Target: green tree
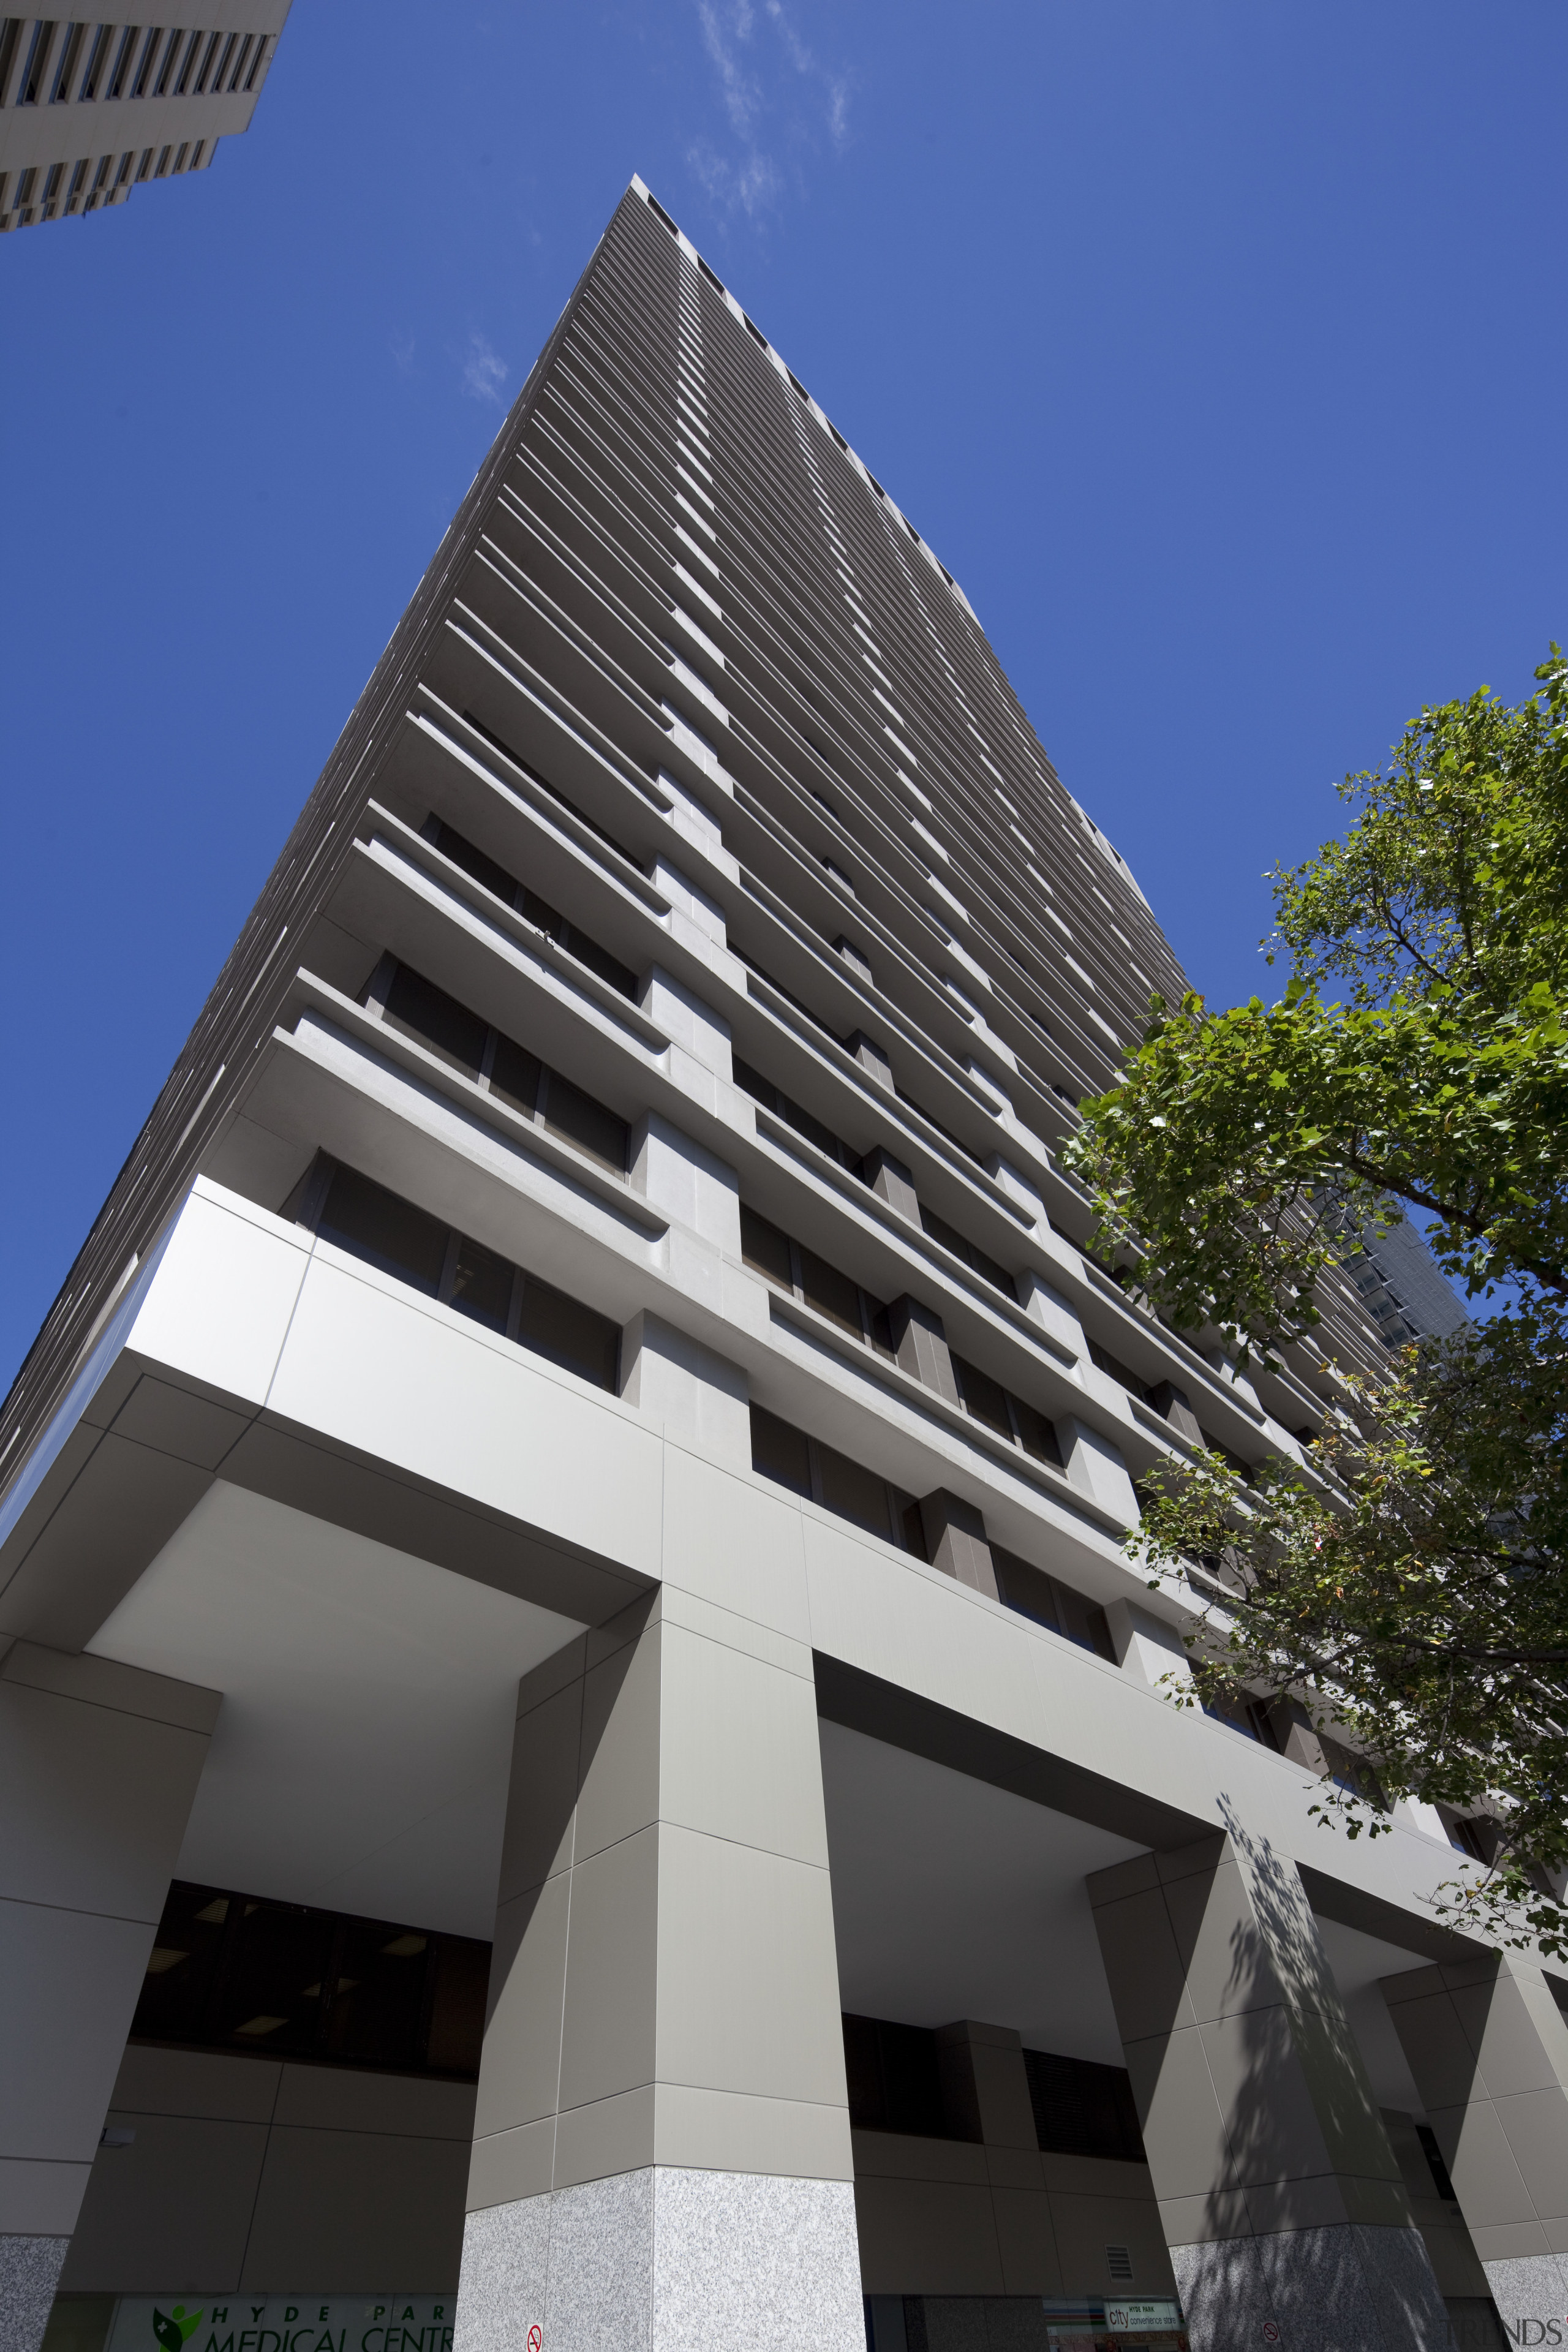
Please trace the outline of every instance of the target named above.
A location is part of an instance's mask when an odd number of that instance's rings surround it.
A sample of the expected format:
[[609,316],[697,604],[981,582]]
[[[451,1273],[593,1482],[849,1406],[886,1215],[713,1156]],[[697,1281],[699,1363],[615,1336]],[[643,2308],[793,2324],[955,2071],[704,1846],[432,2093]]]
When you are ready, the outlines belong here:
[[[1155,1570],[1201,1557],[1220,1562],[1236,1601],[1189,1641],[1199,1697],[1239,1682],[1295,1700],[1371,1751],[1386,1789],[1497,1818],[1495,1865],[1482,1887],[1453,1895],[1498,1932],[1568,1954],[1568,1916],[1547,1875],[1568,1867],[1568,664],[1554,644],[1533,698],[1512,709],[1489,692],[1420,712],[1382,770],[1346,778],[1351,828],[1299,867],[1275,870],[1276,932],[1267,946],[1292,966],[1283,999],[1211,1014],[1199,996],[1152,1003],[1149,1032],[1113,1089],[1089,1102],[1068,1155],[1129,1276],[1176,1328],[1218,1335],[1244,1359],[1321,1342],[1324,1310],[1346,1303],[1344,1265],[1369,1230],[1407,1213],[1423,1223],[1439,1264],[1482,1306],[1479,1319],[1447,1343],[1411,1349],[1380,1367],[1338,1364],[1339,1400],[1303,1468],[1276,1458],[1244,1484],[1212,1453],[1152,1484],[1135,1550]],[[1379,1822],[1354,1795],[1343,1801],[1352,1835]]]

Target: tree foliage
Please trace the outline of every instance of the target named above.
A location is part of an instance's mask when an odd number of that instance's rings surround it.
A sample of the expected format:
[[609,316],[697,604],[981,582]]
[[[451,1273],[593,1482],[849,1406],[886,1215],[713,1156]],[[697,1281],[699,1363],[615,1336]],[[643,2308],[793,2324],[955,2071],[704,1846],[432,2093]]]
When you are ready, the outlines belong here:
[[1344,1266],[1368,1229],[1405,1213],[1420,1220],[1440,1265],[1485,1307],[1483,1320],[1377,1367],[1340,1360],[1340,1402],[1306,1461],[1271,1460],[1245,1488],[1214,1454],[1171,1470],[1147,1501],[1141,1554],[1154,1569],[1205,1556],[1224,1564],[1235,1605],[1192,1640],[1199,1694],[1238,1681],[1300,1701],[1373,1753],[1387,1788],[1496,1820],[1497,1860],[1484,1886],[1458,1896],[1502,1931],[1568,1954],[1568,1917],[1542,1874],[1568,1867],[1568,665],[1554,645],[1536,695],[1512,709],[1488,692],[1420,712],[1382,771],[1346,778],[1349,833],[1275,880],[1277,929],[1268,946],[1292,966],[1283,998],[1211,1014],[1199,996],[1152,1004],[1149,1031],[1115,1088],[1090,1103],[1068,1159],[1093,1192],[1102,1231],[1166,1318],[1278,1368],[1282,1348],[1323,1343],[1348,1306]]

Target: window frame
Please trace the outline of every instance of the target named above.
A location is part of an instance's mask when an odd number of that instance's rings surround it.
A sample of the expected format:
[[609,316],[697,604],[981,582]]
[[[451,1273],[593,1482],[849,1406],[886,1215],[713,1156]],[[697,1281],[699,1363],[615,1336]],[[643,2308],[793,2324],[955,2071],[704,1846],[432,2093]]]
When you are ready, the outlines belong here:
[[[897,1363],[897,1351],[892,1344],[888,1305],[865,1289],[863,1286],[742,1201],[741,1204],[742,1263],[777,1289],[808,1308],[889,1362]],[[859,1332],[851,1334],[848,1325],[813,1300],[805,1288],[805,1261],[807,1256],[855,1289],[859,1318]],[[749,1219],[763,1224],[786,1246],[790,1267],[790,1280],[787,1286],[765,1265],[748,1253],[746,1225]]]
[[[923,1539],[912,1540],[920,1523],[918,1499],[867,1466],[784,1420],[783,1416],[752,1401],[748,1408],[752,1418],[752,1465],[753,1473],[816,1505],[819,1508],[929,1565]],[[881,1486],[889,1516],[886,1528],[874,1528],[826,1499],[821,1458],[824,1453],[849,1465],[858,1473]],[[758,1465],[755,1421],[758,1415],[806,1444],[809,1488],[801,1488]]]
[[[619,1395],[624,1328],[612,1318],[560,1288],[498,1250],[453,1226],[348,1162],[320,1150],[279,1213],[416,1292],[453,1311],[531,1355],[538,1356],[606,1393]],[[354,1247],[351,1239],[322,1229],[334,1180],[340,1168],[438,1227],[445,1226],[446,1239],[441,1268],[434,1291],[426,1288],[416,1277]],[[605,1381],[523,1336],[529,1291],[563,1301],[604,1327],[605,1340],[614,1331],[615,1348],[608,1351],[609,1377]],[[458,1271],[465,1248],[477,1252],[510,1273],[504,1322],[476,1311],[457,1294]]]
[[[625,1118],[515,1038],[500,1030],[414,966],[384,950],[362,994],[363,1006],[372,1017],[434,1055],[513,1115],[540,1129],[622,1184],[629,1182],[635,1120]],[[477,1024],[484,1033],[478,1066],[456,1055],[389,1008],[399,973],[405,972],[417,983],[436,991]],[[623,1138],[620,1165],[583,1139],[582,1135],[551,1118],[552,1080],[620,1127]],[[536,1071],[532,1108],[525,1108],[519,1097],[493,1084],[498,1055],[504,1045],[533,1064]]]
[[[1028,1460],[1065,1472],[1066,1462],[1054,1418],[1014,1393],[1005,1383],[950,1349],[950,1354],[961,1403],[967,1416],[993,1436],[1007,1437]],[[973,1410],[967,1392],[966,1373],[988,1382],[1002,1396],[1009,1426],[1006,1433]],[[1052,1450],[1049,1454],[1037,1453],[1025,1436],[1023,1416],[1028,1412],[1049,1434]]]

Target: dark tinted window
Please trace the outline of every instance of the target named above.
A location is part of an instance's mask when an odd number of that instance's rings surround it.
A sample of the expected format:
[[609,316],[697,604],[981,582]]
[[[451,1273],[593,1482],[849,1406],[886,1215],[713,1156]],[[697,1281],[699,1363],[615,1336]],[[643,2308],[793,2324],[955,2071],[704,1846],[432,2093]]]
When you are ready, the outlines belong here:
[[514,1040],[494,1030],[462,1004],[402,963],[395,968],[384,1009],[385,1022],[423,1042],[450,1064],[477,1077],[482,1070],[488,1042],[493,1037],[489,1090],[527,1117],[540,1117],[549,1129],[619,1176],[626,1172],[628,1133],[626,1122],[559,1072],[552,1070]]
[[440,852],[574,957],[621,992],[636,998],[637,978],[627,967],[488,855],[444,823],[437,822],[430,835]]
[[1447,2200],[1456,2201],[1456,2193],[1434,2131],[1428,2125],[1417,2124],[1415,2128],[1438,2195]]
[[803,1496],[811,1496],[829,1510],[924,1559],[925,1548],[917,1508],[906,1495],[889,1486],[879,1475],[753,1404],[751,1408],[752,1468]]
[[506,1331],[515,1274],[511,1263],[465,1236],[458,1240],[450,1304],[461,1312],[496,1330]]
[[754,1404],[751,1409],[752,1469],[801,1495],[809,1496],[811,1489],[809,1443],[805,1434]]
[[384,2065],[413,2068],[417,2062],[428,1971],[429,1937],[418,1932],[353,1920],[344,1921],[336,1955],[336,1974],[319,2044],[323,2052],[353,2063],[376,2059]]
[[948,2138],[968,2137],[968,2132],[954,2127],[943,2097],[936,2033],[931,2030],[847,2013],[842,2019],[851,2126],[862,2129]]
[[1009,1442],[1013,1442],[1013,1430],[1008,1412],[1006,1394],[999,1382],[954,1354],[952,1359],[965,1408],[972,1416]]
[[620,1331],[615,1322],[528,1275],[524,1280],[518,1339],[520,1342],[582,1377],[613,1391],[616,1388]]
[[1058,1582],[1056,1592],[1061,1632],[1065,1638],[1110,1662],[1115,1663],[1115,1652],[1104,1610],[1072,1588]]
[[300,2053],[314,2047],[321,2021],[326,1981],[332,1973],[335,1923],[331,1915],[299,1907],[236,1898],[231,1905],[226,1964],[216,1981],[215,2000],[209,2011],[218,2039],[250,2044],[268,2054]]
[[482,1065],[489,1025],[455,999],[405,964],[398,965],[383,1010],[385,1022],[420,1041],[449,1063],[477,1076]]
[[1064,1466],[1061,1450],[1054,1424],[1025,1402],[1016,1397],[1012,1401],[1021,1443],[1026,1450],[1036,1459],[1060,1467]]
[[132,2028],[132,2039],[406,2072],[430,2071],[476,2079],[489,1958],[488,1944],[175,1881],[171,1886]]
[[1042,2151],[1142,2162],[1144,2154],[1129,2075],[1122,2069],[1027,2049],[1024,2054],[1038,2144]]
[[552,1069],[547,1076],[542,1116],[545,1125],[616,1174],[626,1172],[627,1133],[626,1122]]
[[861,1156],[825,1124],[742,1057],[736,1055],[732,1060],[732,1072],[735,1084],[835,1160],[858,1174]]
[[426,2040],[425,2063],[430,2070],[477,2077],[485,2021],[490,1958],[489,1945],[448,1936],[437,1938],[433,1958],[430,2011]]
[[799,1251],[803,1295],[807,1304],[858,1339],[862,1335],[858,1285],[803,1246]]
[[498,1034],[491,1073],[490,1089],[526,1116],[532,1117],[537,1109],[542,1066],[534,1055],[510,1039]]
[[[331,1171],[316,1231],[365,1259],[605,1389],[618,1387],[619,1327],[610,1318],[544,1284],[475,1240],[456,1233],[359,1173],[319,1156],[316,1168]],[[300,1202],[320,1178],[313,1173],[301,1181],[291,1200]],[[521,1282],[521,1295],[517,1328],[511,1329],[512,1304]]]
[[513,903],[519,886],[514,876],[445,822],[437,822],[432,836],[437,849],[508,906]]
[[741,1231],[742,1261],[787,1290],[793,1286],[789,1238],[772,1223],[742,1203],[741,1210]]
[[1011,1277],[998,1263],[941,1216],[922,1204],[921,1208],[921,1222],[925,1232],[983,1278],[1012,1298],[1016,1297],[1015,1286]]
[[992,1554],[1000,1596],[1007,1606],[1058,1634],[1062,1631],[1055,1580],[1044,1571],[994,1545]]
[[884,1481],[868,1469],[820,1443],[816,1449],[823,1507],[886,1538],[892,1536],[888,1489]]
[[231,1897],[210,1888],[174,1883],[171,1887],[147,1967],[132,2032],[153,2040],[184,2039],[186,2021],[205,2018],[225,1939]]
[[1009,1608],[1114,1664],[1115,1651],[1103,1610],[1078,1591],[994,1544],[991,1550],[1001,1599]]
[[433,1296],[437,1291],[446,1259],[447,1229],[432,1217],[354,1170],[337,1166],[317,1228],[324,1238]]
[[1089,1351],[1093,1363],[1130,1392],[1142,1398],[1147,1395],[1147,1383],[1137,1374],[1091,1338],[1089,1341]]

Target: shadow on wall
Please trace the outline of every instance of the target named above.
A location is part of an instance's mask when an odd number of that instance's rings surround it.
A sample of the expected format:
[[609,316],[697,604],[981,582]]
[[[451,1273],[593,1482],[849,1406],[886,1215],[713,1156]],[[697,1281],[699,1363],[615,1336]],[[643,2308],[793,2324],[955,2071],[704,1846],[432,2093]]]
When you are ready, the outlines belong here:
[[1298,1870],[1222,1804],[1226,1832],[1150,1859],[1158,1877],[1100,1912],[1106,1955],[1149,2158],[1193,2342],[1203,2347],[1257,2336],[1273,2324],[1286,2337],[1448,2349],[1449,2333],[1423,2242]]

